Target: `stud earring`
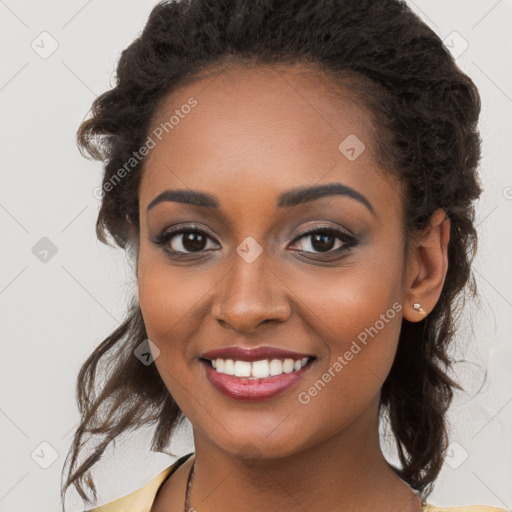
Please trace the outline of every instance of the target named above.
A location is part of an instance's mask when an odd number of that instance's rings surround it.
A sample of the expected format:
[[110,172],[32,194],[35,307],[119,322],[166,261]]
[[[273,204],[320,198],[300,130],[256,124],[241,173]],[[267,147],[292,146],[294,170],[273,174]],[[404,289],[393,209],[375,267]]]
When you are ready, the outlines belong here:
[[418,311],[421,315],[425,315],[426,313],[424,309],[423,309],[419,303],[414,303],[413,306],[414,309]]

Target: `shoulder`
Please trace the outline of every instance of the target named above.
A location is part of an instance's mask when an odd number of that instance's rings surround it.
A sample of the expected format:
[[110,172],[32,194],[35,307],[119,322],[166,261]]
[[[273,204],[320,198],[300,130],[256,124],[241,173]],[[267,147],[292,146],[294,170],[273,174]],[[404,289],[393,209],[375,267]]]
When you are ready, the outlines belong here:
[[422,512],[510,512],[505,509],[493,507],[492,506],[476,505],[466,506],[447,508],[439,508],[432,505],[425,501]]
[[142,487],[128,494],[107,503],[84,512],[149,512],[154,501],[158,491],[167,478],[194,453],[191,453],[177,459],[173,464],[166,468],[149,481]]

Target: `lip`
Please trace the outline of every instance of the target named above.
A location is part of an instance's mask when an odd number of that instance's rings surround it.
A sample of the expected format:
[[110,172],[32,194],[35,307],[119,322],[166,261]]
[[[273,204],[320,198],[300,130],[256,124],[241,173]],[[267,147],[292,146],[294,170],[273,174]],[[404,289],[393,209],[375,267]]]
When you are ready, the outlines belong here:
[[257,361],[267,359],[284,359],[288,358],[296,360],[302,359],[307,357],[312,359],[316,357],[314,355],[301,353],[269,346],[264,346],[252,348],[248,348],[237,346],[228,347],[215,349],[204,353],[200,356],[200,359],[204,359],[213,360],[218,358],[223,359],[231,359],[249,362]]
[[296,385],[299,381],[303,379],[307,371],[309,371],[313,362],[312,360],[299,370],[267,378],[253,379],[246,377],[238,377],[220,373],[213,368],[208,361],[202,359],[201,362],[205,369],[206,377],[211,384],[221,393],[229,398],[240,401],[250,402],[267,400],[283,393]]

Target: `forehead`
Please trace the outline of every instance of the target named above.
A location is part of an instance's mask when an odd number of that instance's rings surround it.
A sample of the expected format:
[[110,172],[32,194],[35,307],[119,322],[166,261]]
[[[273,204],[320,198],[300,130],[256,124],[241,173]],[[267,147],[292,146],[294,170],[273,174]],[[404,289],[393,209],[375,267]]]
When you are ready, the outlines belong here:
[[318,70],[301,65],[288,66],[233,67],[212,72],[172,92],[160,104],[149,131],[155,143],[146,160],[140,191],[140,203],[143,208],[162,190],[170,188],[186,188],[214,192],[223,203],[223,194],[232,201],[234,190],[242,203],[250,201],[257,189],[260,200],[268,191],[268,199],[274,201],[278,191],[302,185],[312,185],[324,182],[340,181],[373,196],[381,194],[387,178],[376,168],[374,139],[375,129],[371,115],[349,90],[340,89],[335,93],[335,84]]

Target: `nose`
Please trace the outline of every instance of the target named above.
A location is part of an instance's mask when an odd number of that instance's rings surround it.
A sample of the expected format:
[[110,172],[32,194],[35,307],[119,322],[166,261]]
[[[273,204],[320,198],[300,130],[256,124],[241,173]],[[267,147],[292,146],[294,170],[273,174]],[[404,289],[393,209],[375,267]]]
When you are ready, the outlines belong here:
[[237,254],[234,254],[234,261],[225,277],[214,302],[212,312],[217,321],[225,328],[231,328],[239,332],[250,333],[254,332],[260,324],[273,322],[282,323],[290,317],[291,309],[285,290],[286,286],[279,278],[276,272],[269,267],[269,263],[263,254],[250,264]]

